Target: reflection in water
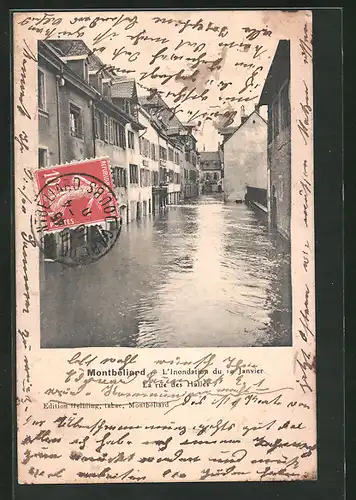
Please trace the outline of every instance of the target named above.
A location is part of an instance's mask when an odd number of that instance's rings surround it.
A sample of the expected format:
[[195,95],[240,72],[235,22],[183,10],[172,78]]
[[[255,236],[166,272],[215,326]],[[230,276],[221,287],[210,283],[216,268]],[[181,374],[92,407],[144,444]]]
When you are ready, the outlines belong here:
[[94,263],[83,267],[69,268],[58,263],[47,262],[42,266],[41,307],[41,331],[42,347],[69,347],[110,346],[133,347],[195,347],[291,345],[291,291],[289,251],[285,244],[268,234],[266,226],[253,210],[243,205],[224,205],[218,197],[207,196],[194,203],[170,207],[166,212],[142,220],[124,227],[116,245],[105,257]]

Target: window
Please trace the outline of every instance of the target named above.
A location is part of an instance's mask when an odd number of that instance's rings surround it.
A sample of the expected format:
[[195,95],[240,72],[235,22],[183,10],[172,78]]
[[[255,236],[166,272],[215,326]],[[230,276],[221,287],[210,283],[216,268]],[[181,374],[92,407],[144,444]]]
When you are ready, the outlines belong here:
[[196,162],[196,157],[195,153],[192,153],[191,156],[191,163],[194,165],[192,166],[196,166],[197,160]]
[[114,145],[124,148],[126,147],[126,143],[125,130],[124,126],[115,121],[113,123],[113,141]]
[[126,188],[127,186],[126,169],[122,167],[113,167],[113,182],[115,187],[122,187]]
[[159,182],[159,173],[156,171],[152,171],[151,174],[151,184],[154,186],[158,186]]
[[138,166],[133,164],[130,164],[130,184],[138,184]]
[[124,111],[129,114],[131,115],[131,103],[129,101],[125,100],[124,101]]
[[185,154],[185,159],[188,163],[190,160],[190,154],[191,153],[187,152]]
[[112,144],[114,143],[114,122],[112,118],[110,118],[109,121],[109,143]]
[[214,174],[214,180],[218,180],[218,175],[216,171]]
[[191,170],[189,173],[190,175],[190,179],[191,181],[196,182],[196,172],[195,170]]
[[95,137],[98,138],[100,137],[100,119],[99,112],[95,112],[95,118],[94,122],[95,132]]
[[159,156],[161,160],[167,161],[167,149],[162,146],[159,146]]
[[174,163],[178,165],[180,164],[180,157],[179,152],[175,152],[174,155]]
[[174,158],[173,154],[173,150],[172,148],[168,148],[168,160],[172,162],[174,161],[173,158]]
[[144,138],[140,138],[140,154],[148,158],[150,157],[150,142],[146,139]]
[[141,187],[146,187],[150,186],[151,177],[150,175],[150,171],[147,169],[142,168],[140,171],[140,183]]
[[165,184],[166,184],[167,180],[167,169],[161,167],[159,173],[159,182]]
[[39,148],[38,151],[38,166],[39,168],[48,166],[47,165],[47,149],[41,148]]
[[175,173],[174,176],[174,183],[176,184],[180,184],[180,175],[179,173]]
[[134,138],[134,133],[132,131],[128,131],[128,148],[132,149],[133,150],[135,149]]
[[97,131],[98,135],[97,135],[100,140],[104,140],[105,134],[105,115],[101,112],[97,112]]
[[87,82],[89,82],[89,74],[88,65],[87,61],[84,61],[84,80]]
[[108,142],[109,138],[109,119],[107,115],[104,115],[104,131],[103,138],[105,142]]
[[151,144],[151,159],[155,161],[156,159],[157,161],[157,158],[156,145],[152,143]]
[[169,170],[168,174],[169,178],[169,183],[173,183],[174,181],[174,172],[173,170]]
[[44,73],[40,70],[38,70],[38,108],[44,110],[45,110],[45,80]]
[[81,112],[80,108],[77,107],[72,104],[70,104],[70,131],[71,135],[75,137],[82,138],[83,134],[82,112]]

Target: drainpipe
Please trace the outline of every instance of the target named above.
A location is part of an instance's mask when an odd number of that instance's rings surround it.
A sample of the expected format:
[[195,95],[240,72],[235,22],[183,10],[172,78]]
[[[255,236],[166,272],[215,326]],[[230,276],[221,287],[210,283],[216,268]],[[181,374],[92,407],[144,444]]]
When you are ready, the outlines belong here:
[[59,92],[59,88],[61,76],[57,74],[56,83],[56,94],[57,114],[57,130],[58,135],[57,139],[58,143],[58,162],[60,165],[61,161],[61,128],[60,113]]

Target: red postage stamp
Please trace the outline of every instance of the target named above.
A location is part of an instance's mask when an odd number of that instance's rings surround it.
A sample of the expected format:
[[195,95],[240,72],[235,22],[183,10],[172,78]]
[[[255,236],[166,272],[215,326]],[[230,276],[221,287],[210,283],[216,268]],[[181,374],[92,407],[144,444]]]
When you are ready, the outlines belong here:
[[71,227],[84,224],[89,225],[119,218],[118,204],[114,192],[108,157],[60,165],[35,171],[38,188],[37,204],[39,208],[42,229],[47,232],[62,230],[67,227]]

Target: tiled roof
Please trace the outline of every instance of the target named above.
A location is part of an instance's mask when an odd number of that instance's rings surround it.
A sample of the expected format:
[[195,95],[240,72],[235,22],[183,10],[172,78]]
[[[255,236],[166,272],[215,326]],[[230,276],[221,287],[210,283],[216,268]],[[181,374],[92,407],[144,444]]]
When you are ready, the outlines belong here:
[[90,50],[85,43],[81,40],[48,40],[47,42],[54,48],[59,52],[62,57],[79,56],[84,56],[88,54]]
[[235,126],[230,126],[232,127],[227,127],[219,129],[219,133],[222,135],[229,135],[234,133],[239,127]]
[[112,98],[118,98],[131,99],[136,96],[135,81],[134,79],[127,79],[117,80],[117,79],[112,83],[111,94]]
[[102,69],[103,64],[101,60],[97,55],[93,54],[89,56],[89,71],[98,71],[101,67]]

